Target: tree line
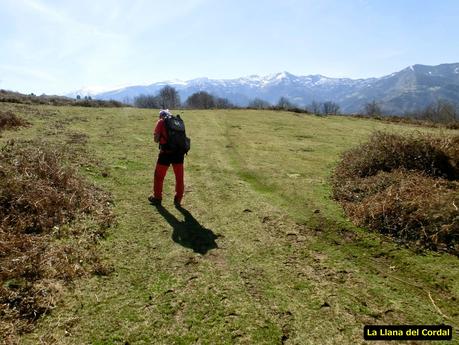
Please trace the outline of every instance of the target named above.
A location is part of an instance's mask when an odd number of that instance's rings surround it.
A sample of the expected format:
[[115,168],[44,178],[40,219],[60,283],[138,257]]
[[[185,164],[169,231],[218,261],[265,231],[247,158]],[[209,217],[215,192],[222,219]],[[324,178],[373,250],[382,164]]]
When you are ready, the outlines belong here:
[[151,108],[174,109],[182,107],[197,109],[210,109],[217,108],[221,109],[230,108],[237,108],[228,99],[215,96],[207,92],[203,91],[196,92],[189,96],[183,104],[182,103],[179,94],[176,89],[170,86],[165,86],[155,95],[140,95],[134,99],[134,106],[141,108]]
[[[134,106],[141,108],[166,109],[175,109],[183,107],[194,109],[219,109],[240,108],[225,98],[216,96],[204,91],[195,92],[191,95],[182,103],[178,91],[173,87],[166,85],[155,95],[140,95],[134,99]],[[336,115],[341,113],[339,104],[332,101],[313,101],[307,106],[298,106],[286,97],[280,97],[277,103],[273,104],[260,98],[256,98],[250,101],[246,108],[255,109],[285,110],[300,113],[309,113],[319,115]],[[446,123],[459,121],[458,106],[452,103],[444,100],[439,100],[422,109],[412,112],[406,112],[401,116],[436,122]],[[378,117],[387,115],[380,104],[375,99],[364,104],[360,114],[372,117]]]
[[[217,109],[240,108],[226,98],[215,96],[205,91],[201,91],[191,94],[182,104],[178,91],[174,88],[170,86],[165,86],[155,95],[147,95],[143,94],[138,96],[134,99],[134,106],[141,108],[153,108],[174,109],[182,107],[197,109]],[[283,110],[308,113],[323,114],[338,114],[340,109],[338,104],[330,101],[324,102],[313,102],[310,107],[301,107],[291,102],[287,97],[280,97],[279,101],[275,104],[273,104],[260,98],[256,98],[249,102],[247,108],[254,109],[262,109]]]
[[265,109],[282,110],[291,111],[299,113],[309,113],[319,115],[336,115],[340,113],[340,106],[336,103],[332,101],[328,101],[322,102],[313,101],[310,105],[301,107],[292,102],[286,97],[281,97],[276,104],[272,104],[266,101],[259,98],[255,98],[249,103],[247,107],[251,109]]
[[[459,109],[458,105],[443,99],[439,99],[424,107],[413,111],[409,111],[399,115],[405,117],[437,123],[450,123],[459,122]],[[375,100],[366,103],[363,110],[363,114],[372,117],[379,117],[388,115],[383,109],[381,105]]]

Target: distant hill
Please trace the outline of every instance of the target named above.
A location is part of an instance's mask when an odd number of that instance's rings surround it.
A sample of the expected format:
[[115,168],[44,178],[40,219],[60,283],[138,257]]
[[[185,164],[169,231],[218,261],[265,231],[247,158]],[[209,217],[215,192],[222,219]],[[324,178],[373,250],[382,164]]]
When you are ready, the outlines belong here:
[[115,100],[106,101],[101,99],[92,99],[91,97],[87,97],[80,99],[76,99],[69,96],[45,95],[45,94],[37,96],[34,94],[24,94],[17,92],[1,89],[0,90],[0,102],[26,104],[38,104],[47,105],[64,106],[68,105],[73,106],[96,107],[117,107],[128,106]]
[[282,95],[299,106],[309,105],[313,101],[333,101],[339,104],[343,112],[350,113],[361,112],[366,103],[375,100],[379,102],[385,112],[392,114],[401,114],[406,111],[413,111],[423,107],[438,99],[442,99],[459,104],[459,63],[452,63],[435,66],[417,65],[410,66],[402,70],[380,78],[355,79],[343,78],[331,78],[320,75],[298,76],[285,72],[264,76],[255,75],[233,79],[214,79],[202,78],[185,81],[176,80],[155,83],[145,86],[132,86],[101,93],[91,93],[94,98],[106,100],[112,99],[128,103],[133,101],[135,97],[141,94],[155,94],[167,84],[177,89],[183,101],[190,95],[198,91],[207,91],[217,96],[227,98],[236,105],[246,106],[250,100],[257,97],[275,104]]

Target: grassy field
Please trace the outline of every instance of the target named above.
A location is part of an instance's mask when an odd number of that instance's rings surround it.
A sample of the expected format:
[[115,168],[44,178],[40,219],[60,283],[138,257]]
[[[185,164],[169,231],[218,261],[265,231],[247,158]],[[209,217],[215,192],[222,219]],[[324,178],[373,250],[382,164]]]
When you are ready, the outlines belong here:
[[363,324],[449,324],[459,330],[459,259],[451,255],[434,253],[417,253],[397,245],[387,238],[355,227],[346,219],[339,205],[331,200],[329,178],[341,152],[363,141],[375,130],[395,132],[427,131],[441,133],[439,129],[427,129],[338,116],[318,117],[279,112],[240,110],[188,111],[184,113],[188,134],[192,139],[192,149],[186,160],[184,210],[173,208],[173,174],[171,168],[166,178],[164,208],[157,209],[148,203],[157,149],[151,139],[157,112],[128,108],[113,109],[14,105],[1,104],[2,109],[9,108],[32,123],[31,127],[2,133],[0,140],[41,138],[52,143],[84,148],[91,159],[81,170],[89,179],[113,194],[117,224],[99,247],[102,257],[115,268],[110,275],[79,280],[62,290],[56,308],[39,322],[34,332],[21,337],[22,344],[363,344]]

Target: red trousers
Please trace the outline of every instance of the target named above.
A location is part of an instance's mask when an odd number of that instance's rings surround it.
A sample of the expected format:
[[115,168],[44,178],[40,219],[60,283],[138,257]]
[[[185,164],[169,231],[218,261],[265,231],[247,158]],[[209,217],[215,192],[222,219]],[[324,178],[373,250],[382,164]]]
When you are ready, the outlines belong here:
[[[157,199],[162,200],[163,183],[168,169],[170,165],[165,165],[158,162],[155,169],[153,188],[154,193],[154,197]],[[183,163],[172,163],[174,173],[175,177],[175,201],[180,203],[183,197],[184,191],[184,168]]]

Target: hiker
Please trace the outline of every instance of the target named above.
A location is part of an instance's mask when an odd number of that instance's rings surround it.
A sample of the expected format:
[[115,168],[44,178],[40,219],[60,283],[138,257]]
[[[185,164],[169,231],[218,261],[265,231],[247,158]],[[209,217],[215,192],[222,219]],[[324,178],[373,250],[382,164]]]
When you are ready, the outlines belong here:
[[[147,198],[153,205],[160,205],[162,201],[163,182],[168,169],[171,164],[175,175],[175,191],[174,204],[180,207],[184,192],[184,155],[189,151],[189,139],[186,137],[184,124],[180,116],[174,117],[168,109],[161,109],[159,113],[159,119],[154,130],[154,141],[159,144],[160,150],[154,173],[153,186],[153,194]],[[178,125],[178,127],[174,127],[174,124]],[[173,135],[173,139],[168,137]]]

